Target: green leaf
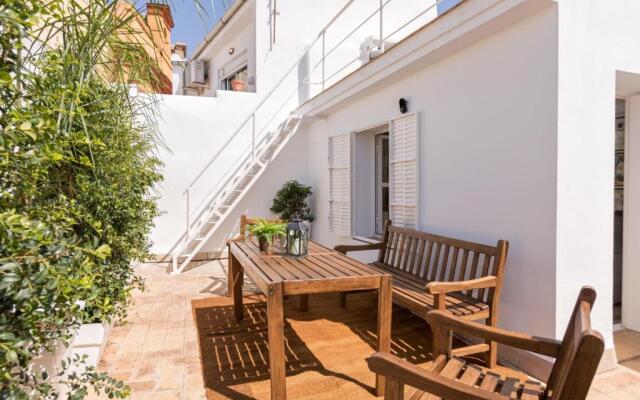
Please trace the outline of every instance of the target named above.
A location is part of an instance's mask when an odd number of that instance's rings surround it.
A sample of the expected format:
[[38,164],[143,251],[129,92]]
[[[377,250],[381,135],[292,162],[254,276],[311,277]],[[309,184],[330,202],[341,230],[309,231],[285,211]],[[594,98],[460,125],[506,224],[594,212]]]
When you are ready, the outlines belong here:
[[18,361],[18,357],[17,353],[13,350],[10,349],[6,351],[6,356],[5,356],[8,362],[13,363],[17,363]]
[[103,260],[104,260],[111,255],[111,248],[108,244],[104,244],[100,246],[95,250],[95,252],[96,256]]

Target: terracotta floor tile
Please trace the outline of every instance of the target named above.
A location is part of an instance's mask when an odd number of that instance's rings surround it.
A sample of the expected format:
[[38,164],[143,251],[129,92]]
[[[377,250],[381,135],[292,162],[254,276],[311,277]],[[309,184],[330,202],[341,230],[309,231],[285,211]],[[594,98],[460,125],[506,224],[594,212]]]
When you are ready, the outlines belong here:
[[183,389],[184,381],[185,370],[184,366],[177,366],[166,366],[161,368],[160,373],[159,385],[158,390]]
[[148,380],[146,381],[139,381],[127,382],[127,383],[130,387],[133,393],[134,392],[147,392],[151,391],[155,387],[156,383],[155,381]]
[[156,361],[143,361],[137,371],[135,375],[135,379],[140,380],[149,379],[153,379],[157,378],[158,364]]

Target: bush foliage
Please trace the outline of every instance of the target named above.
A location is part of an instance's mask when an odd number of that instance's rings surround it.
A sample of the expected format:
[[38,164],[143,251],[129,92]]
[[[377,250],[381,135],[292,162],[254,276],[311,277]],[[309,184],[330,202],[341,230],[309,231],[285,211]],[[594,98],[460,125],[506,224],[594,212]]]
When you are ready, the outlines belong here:
[[[85,6],[66,0],[4,0],[0,6],[0,217],[0,398],[19,399],[57,398],[61,388],[72,398],[84,398],[90,385],[112,397],[126,397],[129,391],[123,384],[89,368],[80,373],[65,373],[66,368],[83,360],[69,360],[54,373],[31,369],[32,361],[68,341],[81,322],[108,321],[125,317],[132,290],[143,285],[132,269],[132,261],[146,259],[149,249],[148,232],[158,211],[151,188],[161,178],[154,150],[159,143],[154,127],[152,100],[130,97],[126,83],[133,75],[140,82],[152,71],[150,61],[139,44],[131,41],[130,23],[132,16],[114,13],[115,1],[92,0]],[[118,76],[114,67],[122,59],[127,60],[129,71]]]
[[312,192],[312,188],[302,184],[295,180],[291,180],[284,183],[281,189],[277,192],[272,204],[271,211],[279,215],[282,220],[289,220],[296,218],[312,222],[314,218],[308,205],[307,198],[311,196]]

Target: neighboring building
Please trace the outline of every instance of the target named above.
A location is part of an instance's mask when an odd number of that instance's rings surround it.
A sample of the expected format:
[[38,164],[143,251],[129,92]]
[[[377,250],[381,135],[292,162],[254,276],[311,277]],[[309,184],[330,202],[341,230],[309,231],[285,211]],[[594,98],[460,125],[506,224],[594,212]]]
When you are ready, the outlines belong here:
[[[152,79],[150,84],[140,84],[134,76],[129,76],[130,83],[138,85],[138,91],[146,93],[172,94],[172,74],[173,70],[171,62],[171,30],[174,25],[169,5],[150,2],[146,4],[146,15],[141,15],[132,3],[126,0],[118,0],[116,8],[117,12],[124,16],[134,15],[129,31],[122,33],[123,39],[132,43],[141,44],[146,54],[154,65]],[[121,69],[130,75],[135,75],[125,63]]]
[[171,46],[172,83],[172,94],[177,95],[185,95],[184,81],[186,66],[188,62],[187,55],[187,44],[180,42],[178,42]]
[[[366,2],[352,1],[335,21],[328,10],[310,1],[278,1],[279,10],[269,13],[269,0],[236,1],[233,13],[195,53],[191,61],[202,59],[206,76],[193,90],[202,97],[170,96],[163,114],[167,119],[163,132],[177,152],[165,158],[168,179],[163,186],[161,205],[169,212],[157,221],[155,252],[177,254],[177,268],[198,253],[217,253],[234,233],[240,213],[268,217],[273,196],[283,182],[292,178],[313,186],[313,238],[326,245],[378,240],[381,222],[390,217],[395,224],[486,243],[505,238],[511,242],[502,297],[500,326],[545,336],[561,336],[580,286],[593,285],[600,295],[593,313],[593,327],[605,335],[607,349],[601,368],[608,369],[616,363],[613,338],[614,327],[640,330],[640,210],[640,139],[640,23],[640,2],[633,0],[466,0],[443,11],[412,2],[391,1],[384,9],[383,24],[375,17],[362,25],[362,31],[350,32],[371,14]],[[548,361],[514,350],[504,350],[503,356],[534,375],[543,376]],[[245,93],[228,91],[229,80],[243,80]],[[416,26],[403,27],[398,22],[418,16]],[[400,111],[399,99],[407,100],[408,112]],[[332,20],[325,34],[322,27]]]

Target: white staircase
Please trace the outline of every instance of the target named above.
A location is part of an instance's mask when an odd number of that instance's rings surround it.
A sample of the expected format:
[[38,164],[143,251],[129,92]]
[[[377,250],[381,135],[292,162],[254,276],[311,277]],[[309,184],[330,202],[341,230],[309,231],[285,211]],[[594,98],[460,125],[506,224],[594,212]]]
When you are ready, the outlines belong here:
[[[302,116],[288,113],[297,107],[295,96],[304,85],[308,90],[307,99],[313,97],[358,68],[363,55],[358,51],[344,63],[343,57],[338,57],[328,63],[326,59],[348,40],[357,44],[368,43],[374,38],[378,47],[375,51],[376,57],[385,52],[384,43],[398,42],[411,33],[413,25],[425,23],[433,19],[438,6],[443,0],[431,0],[423,4],[419,2],[420,9],[408,7],[405,13],[392,12],[393,8],[388,8],[391,2],[406,5],[402,0],[380,0],[375,10],[356,22],[350,17],[345,19],[349,26],[335,28],[341,35],[330,49],[326,42],[327,31],[339,22],[344,12],[354,4],[355,0],[346,0],[345,4],[305,49],[271,90],[262,99],[234,133],[221,147],[185,190],[186,200],[186,230],[174,248],[172,260],[173,264],[172,275],[181,273],[212,236],[263,173],[267,166],[278,154],[300,127]],[[223,177],[210,190],[195,210],[191,210],[190,196],[196,189],[196,183],[209,186],[205,173],[224,170]],[[245,148],[239,157],[229,166],[219,156],[238,147],[237,139],[241,141],[238,148]],[[311,67],[304,78],[300,80],[299,67],[303,61]],[[251,130],[251,139],[242,136],[242,132],[247,128]],[[293,88],[287,83],[292,81],[299,82]],[[366,24],[378,18],[379,24]],[[313,54],[318,54],[319,59],[311,61]],[[283,120],[275,129],[272,124]],[[350,48],[359,48],[352,43]],[[248,141],[247,147],[241,146]],[[382,22],[387,17],[387,23]]]
[[216,231],[263,173],[269,164],[278,154],[295,134],[300,126],[302,118],[296,115],[290,115],[277,129],[275,133],[266,135],[264,139],[242,155],[238,167],[231,171],[220,190],[211,197],[197,217],[193,224],[188,222],[186,238],[177,248],[173,255],[172,260],[173,265],[172,274],[176,275],[181,273]]

